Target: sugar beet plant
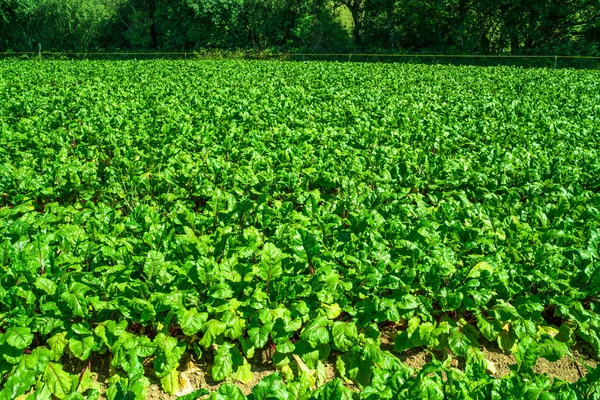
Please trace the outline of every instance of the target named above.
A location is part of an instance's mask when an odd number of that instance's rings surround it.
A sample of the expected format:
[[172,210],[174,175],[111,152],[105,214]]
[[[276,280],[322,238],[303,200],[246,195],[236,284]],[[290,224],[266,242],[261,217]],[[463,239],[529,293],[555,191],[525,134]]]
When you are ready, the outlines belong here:
[[[144,399],[149,382],[158,382],[166,394],[180,391],[180,373],[187,362],[207,362],[213,381],[226,383],[210,395],[202,388],[184,398],[244,399],[236,383],[251,381],[255,359],[267,355],[275,371],[253,388],[247,399],[338,399],[457,398],[600,399],[600,369],[589,368],[575,384],[533,372],[537,360],[570,357],[576,344],[596,357],[600,355],[600,72],[589,71],[401,65],[211,61],[92,62],[88,61],[1,61],[0,66],[0,399],[98,399]],[[517,359],[509,375],[497,379],[481,348],[493,344]],[[401,355],[412,349],[430,350],[433,359],[418,371],[401,362]],[[92,375],[101,369],[109,376],[103,390]],[[327,378],[327,363],[334,364],[337,378]]]

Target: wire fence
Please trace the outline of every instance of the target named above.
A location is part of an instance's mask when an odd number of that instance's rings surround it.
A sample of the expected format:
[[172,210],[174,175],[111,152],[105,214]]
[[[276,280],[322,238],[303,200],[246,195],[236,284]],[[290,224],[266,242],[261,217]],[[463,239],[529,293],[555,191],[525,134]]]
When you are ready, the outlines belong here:
[[395,54],[381,53],[293,53],[227,52],[204,53],[194,52],[44,52],[40,50],[28,52],[0,52],[0,56],[7,57],[60,59],[149,59],[157,58],[194,59],[244,59],[265,60],[270,59],[300,61],[327,60],[332,61],[363,62],[403,62],[482,65],[516,65],[538,67],[571,67],[600,68],[600,56],[560,55],[484,55],[462,54],[411,54],[399,53]]

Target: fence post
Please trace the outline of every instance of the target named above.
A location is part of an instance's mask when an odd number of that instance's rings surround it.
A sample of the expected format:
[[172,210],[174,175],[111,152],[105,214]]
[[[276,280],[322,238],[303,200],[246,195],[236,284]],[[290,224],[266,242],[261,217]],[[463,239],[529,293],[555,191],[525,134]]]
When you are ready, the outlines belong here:
[[38,43],[38,55],[40,59],[41,57],[41,43]]
[[554,65],[555,70],[557,66],[557,57],[555,54],[555,58],[554,62],[555,60]]

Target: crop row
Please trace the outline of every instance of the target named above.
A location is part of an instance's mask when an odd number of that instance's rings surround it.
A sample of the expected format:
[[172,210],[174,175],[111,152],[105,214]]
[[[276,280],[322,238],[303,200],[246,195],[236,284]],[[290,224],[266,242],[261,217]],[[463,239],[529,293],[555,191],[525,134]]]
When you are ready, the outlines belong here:
[[[87,61],[3,61],[0,65],[0,388],[0,398],[98,398],[102,389],[93,378],[91,364],[102,358],[110,363],[106,394],[109,399],[144,398],[150,380],[157,379],[166,393],[180,391],[180,368],[186,360],[209,362],[214,381],[250,382],[256,354],[270,348],[275,373],[264,379],[251,393],[250,399],[419,398],[600,398],[599,368],[573,384],[533,372],[538,357],[555,360],[571,356],[573,347],[581,344],[593,358],[600,356],[600,153],[600,73],[589,71],[402,65],[212,61],[91,62]],[[481,348],[491,342],[517,360],[509,376],[495,379]],[[438,357],[418,371],[404,365],[399,356],[412,349],[427,349]],[[227,383],[211,396],[215,398],[243,398],[237,386]],[[339,378],[328,382],[325,369],[326,360],[334,362]],[[394,338],[393,349],[382,345],[382,334]],[[75,361],[82,369],[68,370]],[[451,366],[457,358],[463,367]]]

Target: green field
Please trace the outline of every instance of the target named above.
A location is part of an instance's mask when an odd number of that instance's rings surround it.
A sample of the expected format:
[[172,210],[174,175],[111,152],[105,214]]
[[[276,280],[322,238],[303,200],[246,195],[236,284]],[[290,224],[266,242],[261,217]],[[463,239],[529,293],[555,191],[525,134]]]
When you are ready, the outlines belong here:
[[[600,399],[600,235],[600,71],[312,62],[210,61],[6,61],[0,61],[0,399],[145,399],[188,393],[183,399],[210,398],[247,399]],[[540,362],[572,364],[575,379],[543,373]],[[195,385],[186,377],[191,367],[204,371],[211,387]],[[503,374],[488,354],[492,350],[513,362]],[[425,354],[422,366],[407,362],[414,354]]]

